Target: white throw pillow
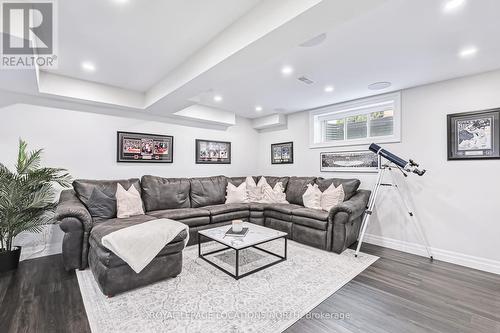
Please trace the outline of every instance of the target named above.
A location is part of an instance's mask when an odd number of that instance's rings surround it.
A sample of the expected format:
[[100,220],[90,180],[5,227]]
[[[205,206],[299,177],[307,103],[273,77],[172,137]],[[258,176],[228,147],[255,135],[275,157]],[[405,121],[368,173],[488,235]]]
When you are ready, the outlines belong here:
[[336,188],[335,187],[332,182],[332,184],[322,193],[321,198],[321,209],[325,210],[326,211],[330,211],[330,209],[336,206],[344,201],[345,195],[342,184],[340,185]]
[[312,185],[308,184],[305,192],[302,197],[303,197],[304,206],[307,208],[317,209],[321,210],[321,199],[322,193],[319,189],[317,184]]
[[259,202],[262,198],[262,187],[258,187],[253,178],[254,177],[248,176],[245,181],[247,189],[247,194],[249,203],[250,202]]
[[253,177],[251,176],[247,176],[245,180],[245,182],[247,186],[247,188],[250,187],[256,187],[257,185]]
[[231,183],[229,181],[227,187],[226,192],[227,194],[225,203],[227,204],[232,203],[247,203],[248,201],[247,188],[246,182],[244,182],[237,187]]
[[128,191],[123,188],[121,184],[118,183],[117,186],[116,196],[117,208],[117,218],[125,218],[138,215],[144,215],[143,205],[141,197],[138,191],[133,184],[131,185]]
[[268,186],[270,186],[267,182],[266,178],[263,175],[259,180],[257,184],[257,187],[261,187],[262,188],[267,185]]
[[284,188],[282,182],[277,182],[273,188],[266,182],[262,188],[263,192],[263,196],[260,202],[263,203],[289,203],[286,199],[286,195],[284,192]]

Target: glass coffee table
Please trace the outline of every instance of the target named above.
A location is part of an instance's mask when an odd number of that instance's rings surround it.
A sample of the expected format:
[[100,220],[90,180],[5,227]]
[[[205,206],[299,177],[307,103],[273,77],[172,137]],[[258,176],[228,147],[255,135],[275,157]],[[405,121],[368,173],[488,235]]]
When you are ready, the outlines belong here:
[[[242,226],[250,229],[244,237],[226,236],[225,233],[232,227],[229,225],[202,230],[198,231],[198,247],[199,257],[225,273],[238,280],[239,279],[284,261],[287,259],[287,233],[250,223],[246,222]],[[240,251],[248,248],[254,248],[278,259],[250,271],[240,274]],[[235,264],[235,273],[230,272],[213,261],[209,260],[207,256],[233,249],[236,255]],[[279,239],[284,239],[284,248],[283,255],[272,252],[259,246],[265,243],[274,241]],[[202,253],[201,244],[202,238],[217,242],[225,247]]]

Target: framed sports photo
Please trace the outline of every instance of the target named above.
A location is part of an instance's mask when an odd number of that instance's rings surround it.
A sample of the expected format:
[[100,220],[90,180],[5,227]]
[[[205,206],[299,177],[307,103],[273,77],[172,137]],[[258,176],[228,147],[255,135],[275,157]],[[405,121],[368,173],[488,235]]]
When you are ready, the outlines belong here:
[[451,114],[447,115],[447,132],[448,136],[447,140],[448,160],[500,159],[500,108],[494,109],[481,111]]
[[380,159],[378,155],[368,150],[363,150],[359,151],[352,151],[330,152],[324,152],[320,153],[320,172],[378,172],[380,165]]
[[196,150],[196,154],[195,159],[196,164],[231,164],[231,142],[195,139]]
[[169,163],[173,163],[173,136],[150,134],[143,133],[123,132],[118,131],[117,134],[117,162],[126,162]]
[[293,142],[283,142],[285,143],[281,143],[271,144],[271,163],[274,164],[293,164]]

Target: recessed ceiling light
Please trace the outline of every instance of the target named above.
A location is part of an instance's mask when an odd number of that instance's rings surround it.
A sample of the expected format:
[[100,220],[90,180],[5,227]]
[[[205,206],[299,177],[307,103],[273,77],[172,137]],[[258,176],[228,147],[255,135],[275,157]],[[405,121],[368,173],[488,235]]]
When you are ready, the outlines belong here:
[[256,106],[255,109],[255,111],[260,112],[263,110],[262,106]]
[[281,70],[282,74],[286,76],[287,76],[293,73],[294,69],[290,66],[284,66]]
[[466,0],[450,0],[446,2],[443,8],[444,10],[444,12],[448,13],[453,11],[461,7],[465,4]]
[[88,72],[94,72],[96,71],[96,67],[95,66],[92,62],[87,61],[83,61],[81,65],[82,69]]
[[390,82],[385,82],[379,82],[373,83],[369,85],[368,84],[368,89],[373,90],[380,90],[388,88],[392,85]]
[[330,85],[326,85],[328,86],[325,86],[324,91],[330,93],[328,92],[333,92],[335,90],[334,86]]
[[124,4],[129,2],[129,0],[113,0],[115,3],[120,4]]
[[477,54],[478,50],[476,47],[473,46],[462,49],[459,53],[459,56],[462,58],[468,58],[473,56]]
[[223,98],[222,97],[221,95],[215,95],[213,98],[214,101],[217,102],[221,102]]

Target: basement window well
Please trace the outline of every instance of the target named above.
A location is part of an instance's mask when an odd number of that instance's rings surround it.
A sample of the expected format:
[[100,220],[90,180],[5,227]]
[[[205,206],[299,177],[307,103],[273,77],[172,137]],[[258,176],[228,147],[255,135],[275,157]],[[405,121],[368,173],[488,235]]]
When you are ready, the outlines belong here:
[[373,142],[378,143],[400,142],[401,134],[401,97],[400,92],[366,98],[358,100],[324,107],[310,111],[310,148],[322,147],[345,146],[368,144]]

